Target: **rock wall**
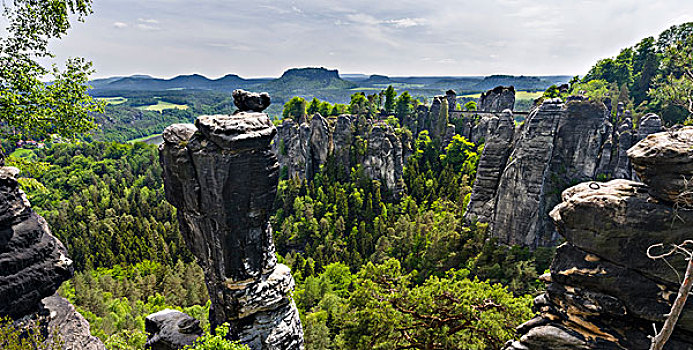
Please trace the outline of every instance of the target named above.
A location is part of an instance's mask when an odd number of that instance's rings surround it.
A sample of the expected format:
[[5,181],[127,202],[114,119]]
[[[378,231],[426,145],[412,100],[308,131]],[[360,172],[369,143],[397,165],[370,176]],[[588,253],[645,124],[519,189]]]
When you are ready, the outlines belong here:
[[[199,116],[194,125],[177,123],[163,132],[164,143],[160,147],[160,160],[163,166],[166,197],[178,210],[177,214],[184,239],[203,269],[212,305],[209,316],[213,327],[227,321],[231,324],[230,335],[254,349],[303,349],[303,336],[298,312],[290,296],[295,284],[288,267],[277,263],[269,217],[276,193],[279,174],[277,158],[269,146],[277,131],[266,114],[241,112],[231,116]],[[324,141],[316,132],[306,139],[308,155],[321,150],[317,145]],[[322,122],[318,120],[310,123],[322,128]]]
[[[486,137],[488,151],[484,151],[480,160],[478,175],[466,215],[467,219],[490,223],[490,233],[502,243],[522,245],[534,248],[541,246],[554,246],[561,240],[549,216],[549,211],[560,202],[561,191],[577,183],[591,179],[632,178],[632,170],[625,152],[636,142],[631,120],[626,118],[617,130],[611,125],[609,112],[604,104],[579,97],[572,97],[565,103],[559,99],[546,100],[532,111],[521,127],[510,133],[507,116],[504,123],[497,123],[493,117],[484,117],[473,130],[471,139]],[[652,114],[636,133],[644,135],[657,129],[648,127],[658,121],[661,131],[661,119]]]
[[[277,134],[272,144],[272,149],[277,153],[282,172],[289,178],[311,179],[320,171],[320,167],[325,164],[330,156],[334,157],[335,165],[345,176],[349,175],[352,167],[362,164],[367,174],[374,180],[379,180],[396,195],[402,191],[401,179],[404,165],[410,153],[410,140],[402,140],[392,127],[382,122],[370,120],[359,120],[355,116],[345,115],[330,119],[315,114],[309,122],[298,124],[290,119],[285,119],[277,129]],[[358,136],[366,145],[365,154],[354,153]]]
[[9,317],[18,321],[14,324],[19,328],[36,323],[52,337],[54,328],[60,333],[64,349],[82,350],[80,349],[97,350],[104,349],[104,345],[97,338],[90,336],[89,325],[68,301],[54,294],[61,284],[72,277],[73,273],[72,261],[67,257],[67,251],[61,242],[52,235],[45,220],[33,211],[16,178],[20,170],[10,167],[0,167],[0,317]]
[[[672,133],[659,133],[648,137],[629,150],[628,154],[638,175],[645,183],[626,180],[583,183],[564,191],[561,203],[552,210],[551,216],[566,242],[558,248],[548,276],[543,277],[548,284],[546,293],[536,298],[534,303],[538,316],[518,328],[521,340],[508,345],[507,349],[649,349],[654,323],[659,330],[677,295],[679,280],[675,270],[685,271],[686,262],[681,256],[672,257],[666,261],[648,259],[647,252],[649,247],[655,244],[679,244],[693,235],[690,223],[693,219],[693,210],[675,203],[685,198],[688,188],[685,180],[693,177],[693,128],[685,128]],[[684,310],[666,349],[693,349],[693,309],[689,304]]]
[[501,112],[507,109],[514,110],[515,100],[515,90],[513,86],[507,87],[499,86],[482,94],[478,100],[477,105],[477,110],[481,112]]

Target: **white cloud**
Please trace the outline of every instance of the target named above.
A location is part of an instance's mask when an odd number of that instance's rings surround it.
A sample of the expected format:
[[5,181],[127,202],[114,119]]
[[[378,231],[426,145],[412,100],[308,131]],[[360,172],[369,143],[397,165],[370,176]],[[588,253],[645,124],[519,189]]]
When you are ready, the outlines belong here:
[[151,24],[158,24],[161,23],[157,20],[152,18],[148,19],[140,18],[137,20],[142,23]]
[[[187,1],[181,0],[99,0],[85,23],[76,23],[68,36],[60,41],[55,50],[60,57],[84,56],[94,61],[99,77],[137,73],[165,76],[194,72],[212,76],[234,73],[244,76],[279,76],[285,68],[307,66],[331,66],[349,74],[363,72],[390,75],[476,75],[500,73],[521,75],[583,74],[599,59],[617,54],[621,48],[633,45],[645,36],[655,36],[671,25],[693,19],[693,0],[591,0],[569,1],[541,0],[481,0],[455,1],[444,4],[433,0],[399,0],[394,7],[392,1],[355,0],[256,0],[252,1],[226,0]],[[149,40],[141,40],[145,32]]]
[[383,23],[388,24],[390,24],[398,28],[407,28],[419,26],[423,25],[426,21],[424,19],[420,18],[403,18],[401,19],[396,19],[383,21]]

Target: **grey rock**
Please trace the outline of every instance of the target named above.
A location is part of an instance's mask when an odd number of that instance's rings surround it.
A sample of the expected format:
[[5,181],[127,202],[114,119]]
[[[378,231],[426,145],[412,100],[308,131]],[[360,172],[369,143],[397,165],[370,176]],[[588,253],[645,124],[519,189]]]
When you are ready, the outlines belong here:
[[[663,244],[665,248],[690,238],[693,210],[683,207],[675,209],[672,202],[661,198],[676,192],[677,177],[664,174],[689,166],[693,161],[687,154],[693,147],[693,139],[672,132],[651,135],[636,145],[628,154],[642,177],[660,188],[656,189],[643,183],[620,179],[602,183],[586,182],[563,191],[562,202],[551,211],[551,216],[566,242],[557,249],[545,295],[535,298],[535,309],[540,315],[517,328],[521,335],[520,341],[507,344],[507,349],[649,349],[652,324],[662,325],[677,294],[680,282],[675,270],[683,271],[688,262],[681,256],[670,256],[667,261],[650,259],[646,253],[656,244]],[[677,323],[672,336],[665,349],[693,349],[693,307],[687,304]],[[693,132],[693,127],[679,130],[684,134]],[[661,253],[656,248],[652,254]]]
[[685,127],[680,129],[651,135],[641,141],[627,152],[633,163],[633,168],[643,182],[649,186],[651,194],[658,199],[672,203],[676,203],[690,207],[693,206],[693,183],[689,184],[693,179],[693,146],[693,127]]
[[265,110],[271,103],[271,99],[268,93],[264,92],[259,94],[250,92],[240,89],[232,91],[232,95],[234,100],[234,104],[236,105],[240,112],[261,112]]
[[487,125],[489,130],[484,149],[481,156],[477,170],[477,175],[474,184],[470,202],[465,213],[465,218],[468,220],[476,219],[481,222],[489,222],[492,217],[495,204],[496,191],[502,173],[506,166],[511,149],[514,133],[514,122],[512,114],[508,109],[505,112],[487,121]]
[[353,140],[351,115],[340,115],[337,119],[334,129],[333,136],[333,149],[336,165],[338,169],[342,169],[344,176],[348,176],[350,173],[350,157],[351,147]]
[[53,295],[61,283],[71,278],[73,274],[72,263],[63,244],[52,235],[45,220],[31,209],[30,204],[16,179],[18,169],[9,167],[0,167],[0,316],[8,316],[15,319],[38,311],[42,299]]
[[87,320],[81,314],[76,311],[75,307],[66,300],[56,294],[42,300],[42,307],[48,312],[48,335],[47,340],[50,341],[54,340],[55,330],[57,330],[57,334],[63,343],[63,350],[105,350],[105,347],[101,340],[95,337],[90,334],[90,326]]
[[[160,158],[164,171],[164,180],[167,200],[178,208],[178,217],[184,239],[203,269],[211,301],[210,320],[212,327],[228,321],[231,325],[230,336],[247,344],[254,350],[265,349],[303,349],[303,336],[297,309],[290,297],[294,282],[287,266],[277,264],[269,217],[276,194],[280,166],[270,146],[276,131],[266,114],[257,113],[240,113],[233,116],[200,116],[196,122],[198,129],[185,143],[166,142],[160,146]],[[178,135],[182,140],[187,135]]]
[[652,134],[658,133],[664,131],[663,123],[661,119],[658,115],[653,113],[650,113],[641,118],[640,123],[638,129],[638,133],[637,141],[641,140]]
[[326,163],[328,154],[332,153],[331,135],[328,124],[326,119],[322,117],[318,112],[313,117],[310,123],[310,130],[311,130],[309,154],[307,158],[307,170],[308,168],[307,178],[312,179],[314,175],[319,173],[322,165]]
[[148,339],[145,348],[153,350],[177,350],[193,344],[197,338],[201,336],[203,332],[199,321],[186,314],[179,311],[168,309],[161,311],[147,316],[145,320],[145,330],[148,335]]
[[513,86],[507,87],[499,86],[482,94],[477,103],[477,110],[481,112],[501,112],[507,109],[514,110],[515,100],[515,90]]
[[363,163],[365,172],[371,179],[380,181],[396,194],[401,193],[402,189],[401,181],[403,169],[403,159],[401,142],[389,125],[383,124],[375,124],[368,135],[366,155]]
[[451,89],[446,91],[445,97],[447,100],[448,104],[448,108],[449,114],[451,114],[456,110],[457,102],[457,96],[455,91]]
[[491,230],[493,235],[500,238],[502,243],[523,245],[531,247],[555,245],[559,238],[548,216],[549,210],[560,201],[559,192],[572,182],[595,178],[602,146],[608,137],[609,127],[606,110],[603,104],[590,102],[572,102],[566,105],[558,99],[547,100],[537,109],[531,113],[517,139],[509,160],[499,182]]

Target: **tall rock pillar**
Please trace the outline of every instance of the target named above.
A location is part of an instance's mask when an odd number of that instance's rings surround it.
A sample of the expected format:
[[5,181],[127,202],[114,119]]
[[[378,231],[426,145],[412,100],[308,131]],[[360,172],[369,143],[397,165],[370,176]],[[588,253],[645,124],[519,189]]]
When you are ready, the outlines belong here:
[[160,158],[164,171],[166,197],[178,210],[178,219],[186,242],[203,269],[211,301],[210,320],[213,326],[226,322],[231,323],[230,336],[250,346],[252,350],[279,349],[303,349],[303,334],[297,309],[290,296],[295,284],[288,267],[277,263],[269,218],[277,188],[279,169],[276,156],[269,147],[276,130],[267,114],[241,112],[234,115],[200,116],[193,125],[187,124],[172,125],[163,132],[164,143],[160,147]]

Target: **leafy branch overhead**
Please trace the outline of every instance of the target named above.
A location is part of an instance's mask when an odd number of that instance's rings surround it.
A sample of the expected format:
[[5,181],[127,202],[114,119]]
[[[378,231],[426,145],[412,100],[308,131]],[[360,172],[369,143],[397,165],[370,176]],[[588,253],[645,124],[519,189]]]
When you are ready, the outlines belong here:
[[54,64],[49,68],[42,66],[37,60],[55,57],[47,48],[51,40],[62,38],[70,28],[69,16],[76,16],[78,21],[83,21],[85,17],[91,13],[91,0],[16,0],[4,4],[4,15],[8,20],[5,37],[0,38],[0,128],[2,136],[16,139],[27,138],[44,138],[51,134],[72,137],[95,128],[94,120],[90,113],[101,111],[103,106],[91,98],[87,93],[88,76],[93,72],[91,63],[81,58],[69,58],[62,70]]

